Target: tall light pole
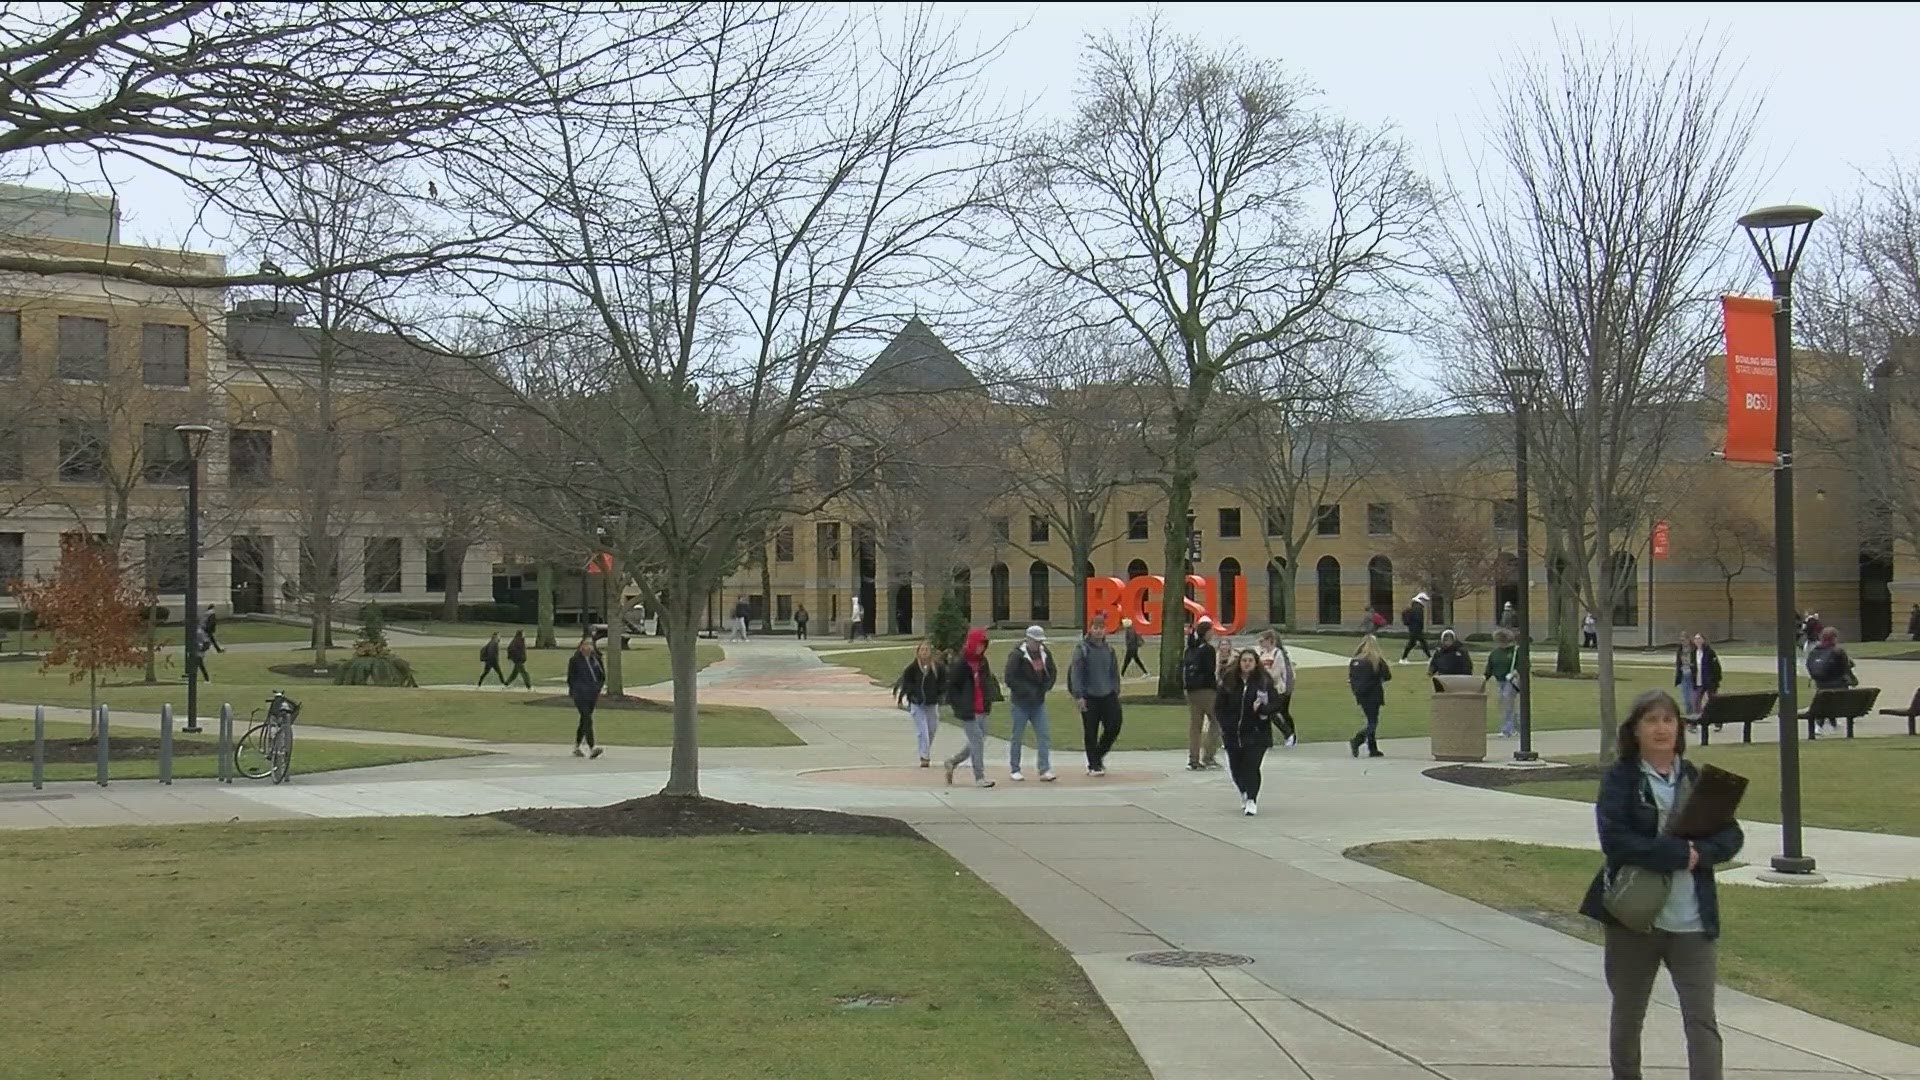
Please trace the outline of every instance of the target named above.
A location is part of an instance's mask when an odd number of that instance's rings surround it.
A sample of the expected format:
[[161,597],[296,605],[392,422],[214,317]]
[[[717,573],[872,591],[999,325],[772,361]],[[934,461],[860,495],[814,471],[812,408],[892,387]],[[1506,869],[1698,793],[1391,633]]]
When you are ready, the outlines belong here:
[[1539,759],[1532,746],[1531,715],[1531,659],[1529,495],[1528,480],[1528,433],[1530,402],[1544,373],[1538,368],[1511,367],[1502,370],[1511,392],[1515,422],[1515,446],[1517,582],[1517,604],[1518,634],[1516,667],[1520,674],[1519,687],[1520,746],[1513,754],[1514,761],[1533,762]]
[[184,424],[175,426],[174,431],[182,440],[188,459],[186,530],[187,578],[183,626],[187,672],[187,721],[183,729],[184,733],[198,733],[202,730],[197,723],[197,687],[201,662],[197,637],[200,625],[199,604],[200,523],[199,496],[200,461],[213,429],[206,425]]
[[1775,303],[1776,407],[1774,486],[1775,519],[1776,659],[1779,693],[1782,853],[1770,859],[1774,876],[1793,881],[1817,880],[1814,860],[1803,852],[1798,745],[1797,672],[1795,645],[1795,570],[1791,324],[1791,282],[1814,223],[1823,213],[1812,207],[1785,205],[1757,209],[1738,219],[1770,279]]

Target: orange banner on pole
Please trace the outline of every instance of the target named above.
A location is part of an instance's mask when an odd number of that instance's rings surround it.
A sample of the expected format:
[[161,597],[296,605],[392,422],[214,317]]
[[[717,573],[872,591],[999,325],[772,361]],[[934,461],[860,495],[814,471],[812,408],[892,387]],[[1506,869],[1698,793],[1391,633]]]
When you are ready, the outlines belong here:
[[1724,456],[1729,461],[1774,464],[1777,402],[1777,360],[1774,335],[1775,304],[1772,299],[1737,296],[1722,297],[1727,353],[1727,390],[1728,420]]
[[1670,534],[1668,521],[1659,521],[1654,526],[1651,537],[1651,554],[1655,560],[1665,560],[1669,558],[1670,552]]

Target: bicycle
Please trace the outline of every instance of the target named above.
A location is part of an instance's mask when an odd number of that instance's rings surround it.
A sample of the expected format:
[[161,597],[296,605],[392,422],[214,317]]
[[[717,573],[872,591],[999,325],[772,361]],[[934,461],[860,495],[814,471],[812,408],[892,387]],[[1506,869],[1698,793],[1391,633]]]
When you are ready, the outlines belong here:
[[263,721],[254,723],[236,743],[233,753],[233,763],[237,772],[251,779],[259,779],[271,776],[275,785],[287,781],[290,775],[293,734],[292,726],[298,716],[301,706],[285,696],[283,692],[275,690],[267,703],[267,718]]

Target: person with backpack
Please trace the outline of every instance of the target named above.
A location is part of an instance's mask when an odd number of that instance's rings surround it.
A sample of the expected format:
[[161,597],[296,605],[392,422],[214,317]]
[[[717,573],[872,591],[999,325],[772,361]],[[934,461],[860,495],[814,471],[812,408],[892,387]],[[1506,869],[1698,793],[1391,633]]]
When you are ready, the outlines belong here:
[[1228,667],[1217,689],[1214,709],[1228,757],[1229,770],[1242,802],[1243,815],[1251,817],[1258,814],[1257,801],[1261,788],[1261,763],[1273,740],[1274,716],[1278,709],[1279,690],[1255,649],[1246,649],[1239,652]]
[[1416,597],[1402,613],[1402,623],[1408,635],[1402,658],[1403,664],[1409,660],[1412,649],[1417,646],[1431,660],[1433,653],[1425,636],[1426,612],[1420,598]]
[[1520,659],[1515,637],[1509,630],[1501,629],[1495,635],[1495,647],[1487,659],[1482,687],[1489,681],[1497,682],[1501,717],[1500,737],[1505,738],[1515,737],[1519,730],[1519,697]]
[[[1840,644],[1838,629],[1830,626],[1823,629],[1817,646],[1809,652],[1805,668],[1817,691],[1845,689],[1858,685],[1854,662]],[[1840,720],[1827,719],[1820,722],[1823,726],[1838,730]]]
[[1082,714],[1083,742],[1087,756],[1087,775],[1097,778],[1105,775],[1104,760],[1117,740],[1123,721],[1119,692],[1121,680],[1120,668],[1106,634],[1107,618],[1103,612],[1093,616],[1087,633],[1077,645],[1070,661],[1068,677],[1069,690]]
[[1001,688],[986,657],[988,639],[986,630],[976,627],[969,629],[961,656],[948,667],[944,682],[948,702],[966,735],[967,745],[957,755],[944,761],[946,783],[951,786],[957,766],[970,759],[976,788],[992,788],[996,783],[985,777],[984,742],[991,705],[1002,698]]
[[796,640],[808,640],[808,626],[810,619],[810,614],[804,603],[796,607],[793,616],[796,634]]
[[1810,658],[1811,653],[1820,643],[1824,627],[1818,612],[1810,611],[1805,617],[1801,625],[1801,632],[1803,657]]
[[1056,778],[1050,766],[1050,729],[1046,706],[1046,696],[1056,684],[1058,673],[1056,663],[1046,645],[1045,630],[1034,624],[1027,629],[1023,638],[1008,656],[1003,677],[1008,696],[1012,722],[1010,741],[1010,781],[1025,780],[1021,767],[1024,734],[1030,723],[1035,733],[1040,779],[1049,783]]
[[923,640],[916,648],[914,657],[892,685],[896,705],[908,712],[915,725],[920,768],[929,768],[933,741],[939,723],[937,710],[944,693],[945,672],[937,660],[932,642]]
[[730,640],[744,642],[748,640],[748,629],[751,616],[751,606],[746,596],[739,596],[732,610],[732,626]]
[[217,652],[224,653],[224,649],[216,639],[218,619],[214,605],[208,605],[201,620],[201,626],[204,632],[207,644]]
[[605,668],[591,638],[584,636],[569,660],[567,679],[569,697],[575,706],[579,717],[572,754],[577,757],[583,756],[582,743],[589,749],[591,758],[598,758],[603,751],[595,743],[593,719],[597,701],[605,684]]
[[1384,704],[1384,684],[1391,680],[1391,670],[1380,649],[1376,636],[1367,635],[1361,641],[1350,663],[1348,672],[1350,689],[1365,718],[1365,725],[1349,741],[1351,755],[1357,758],[1363,742],[1373,758],[1386,756],[1377,747],[1377,731],[1380,711]]
[[479,650],[479,658],[483,665],[483,671],[475,686],[482,686],[489,673],[496,675],[504,687],[508,681],[500,666],[500,644],[498,640],[498,632],[493,632]]
[[1211,640],[1213,625],[1210,616],[1202,615],[1196,622],[1182,659],[1182,682],[1189,702],[1189,758],[1187,768],[1191,771],[1219,768],[1216,758],[1220,743],[1217,719],[1211,716],[1218,686],[1217,671],[1218,659],[1216,647]]
[[1125,645],[1125,655],[1121,668],[1123,676],[1132,666],[1138,666],[1143,676],[1150,676],[1150,672],[1146,668],[1140,654],[1143,643],[1143,639],[1130,618],[1123,618],[1121,622]]
[[1470,675],[1474,672],[1470,653],[1459,640],[1454,629],[1442,630],[1439,649],[1429,657],[1429,675]]
[[1269,628],[1257,638],[1256,652],[1275,685],[1277,696],[1275,704],[1275,716],[1287,747],[1297,746],[1297,730],[1289,709],[1296,682],[1296,670],[1287,651],[1276,630]]
[[505,680],[507,686],[511,685],[515,678],[521,679],[528,690],[532,690],[530,677],[525,666],[528,654],[524,631],[517,631],[507,647],[507,656],[512,668]]

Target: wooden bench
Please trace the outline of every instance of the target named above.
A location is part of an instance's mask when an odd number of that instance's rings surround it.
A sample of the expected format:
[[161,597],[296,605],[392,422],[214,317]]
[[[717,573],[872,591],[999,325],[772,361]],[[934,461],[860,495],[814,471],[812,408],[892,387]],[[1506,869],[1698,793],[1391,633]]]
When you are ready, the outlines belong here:
[[1916,690],[1913,700],[1905,710],[1885,709],[1879,710],[1879,715],[1901,717],[1906,719],[1909,736],[1916,735],[1916,718],[1920,718],[1920,690]]
[[1739,724],[1743,731],[1743,742],[1751,743],[1752,724],[1773,719],[1778,696],[1776,691],[1715,694],[1700,713],[1685,718],[1687,723],[1697,725],[1699,729],[1699,745],[1709,745],[1711,730],[1725,724]]
[[1846,738],[1854,738],[1854,724],[1858,718],[1872,714],[1880,692],[1878,688],[1856,687],[1845,689],[1816,689],[1807,709],[1800,713],[1800,718],[1808,721],[1807,736],[1809,741],[1816,739],[1816,728],[1818,723],[1825,720],[1844,721],[1846,726]]

